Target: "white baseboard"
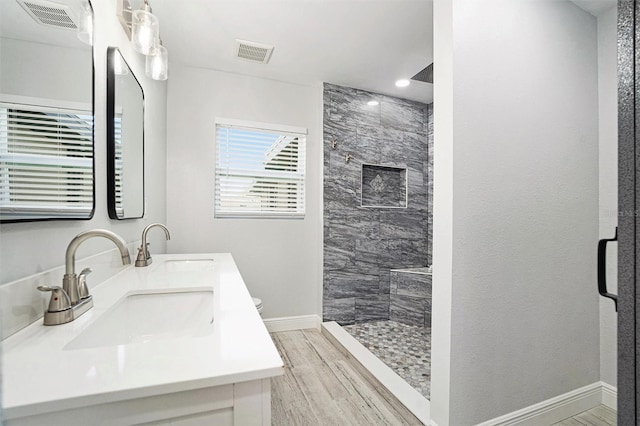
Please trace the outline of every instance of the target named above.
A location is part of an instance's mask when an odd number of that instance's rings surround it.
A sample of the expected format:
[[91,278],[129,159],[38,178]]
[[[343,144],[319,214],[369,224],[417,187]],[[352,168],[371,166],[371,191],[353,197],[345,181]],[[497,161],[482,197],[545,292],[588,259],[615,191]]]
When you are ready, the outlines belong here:
[[320,317],[316,315],[302,315],[304,316],[287,317],[263,319],[266,327],[269,332],[279,332],[296,330],[307,329],[311,329],[311,328],[319,330],[322,322]]
[[602,404],[615,408],[617,399],[617,389],[612,386],[600,381],[530,406],[482,423],[476,426],[505,426],[509,425],[528,426],[550,425],[561,421]]
[[615,410],[617,409],[617,388],[604,382],[600,382],[602,385],[602,403],[606,406]]

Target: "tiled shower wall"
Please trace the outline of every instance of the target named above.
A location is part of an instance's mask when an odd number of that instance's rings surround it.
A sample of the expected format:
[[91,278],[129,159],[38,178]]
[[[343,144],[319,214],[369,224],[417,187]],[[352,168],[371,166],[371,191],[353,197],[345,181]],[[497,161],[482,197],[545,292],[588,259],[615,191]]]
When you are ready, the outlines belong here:
[[[390,269],[427,266],[431,261],[433,162],[433,106],[346,87],[324,84],[324,259],[323,320],[337,321],[341,324],[389,319],[390,293]],[[407,208],[383,208],[361,207],[362,189],[387,190],[390,183],[379,177],[376,182],[362,182],[362,164],[371,164],[407,168]],[[368,106],[367,102],[374,99],[380,103],[376,106]]]

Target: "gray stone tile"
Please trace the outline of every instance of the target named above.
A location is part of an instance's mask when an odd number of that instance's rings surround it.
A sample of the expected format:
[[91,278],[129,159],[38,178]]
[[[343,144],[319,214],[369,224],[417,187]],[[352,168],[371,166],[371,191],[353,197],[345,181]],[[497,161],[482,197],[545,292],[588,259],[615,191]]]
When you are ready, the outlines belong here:
[[427,214],[426,210],[420,210],[412,208],[398,210],[384,210],[380,211],[379,226],[379,233],[378,235],[380,239],[427,239]]
[[[380,128],[380,137],[381,145],[378,147],[382,152],[386,162],[406,162],[408,160],[405,149],[404,130],[393,127],[384,126]],[[424,156],[421,154],[417,156],[420,159]]]
[[371,262],[364,260],[358,259],[356,255],[356,259],[353,263],[350,270],[354,272],[359,273],[366,275],[377,275],[379,278],[381,269],[379,264],[375,262]]
[[386,253],[386,249],[381,240],[375,239],[360,238],[356,240],[356,246],[355,251],[356,255],[356,259],[368,263],[376,263],[383,267],[388,266],[390,254]]
[[380,284],[379,288],[380,290],[380,294],[390,294],[390,273],[388,269],[383,268],[379,270]]
[[328,230],[329,234],[325,236],[330,239],[337,238],[376,238],[380,231],[380,226],[379,219],[380,211],[357,208],[330,209],[328,212],[329,225]]
[[349,324],[353,324],[355,321],[355,298],[327,298],[325,297],[323,301],[323,321],[335,321],[342,325]]
[[432,315],[432,300],[430,299],[425,302],[425,327],[431,327],[432,321],[431,323]]
[[389,307],[390,303],[388,294],[384,295],[377,295],[362,297],[357,297],[355,300],[355,319],[356,323],[369,321],[384,320],[389,320]]
[[324,201],[324,205],[325,211],[351,208],[359,204],[358,190],[356,191],[355,185],[349,185],[353,187],[346,187],[344,183],[336,179],[329,178],[325,180],[324,185],[325,196]]
[[396,102],[383,100],[380,104],[380,122],[382,126],[418,133],[425,134],[425,120],[424,109],[413,106],[405,106]]
[[432,265],[432,253],[433,231],[433,219],[431,215],[430,215],[427,222],[427,243],[428,241],[427,248],[427,265]]
[[390,294],[397,294],[398,286],[398,275],[399,273],[395,271],[390,271],[390,285],[389,283],[390,290]]
[[354,125],[354,129],[358,124],[363,124],[379,126],[381,121],[381,114],[380,107],[373,108],[367,105],[368,100],[370,100],[371,95],[361,91],[345,88],[336,87],[331,89],[330,97],[331,101],[328,107],[329,118],[334,121],[342,121]]
[[[430,263],[432,226],[431,216],[432,206],[433,107],[410,101],[325,83],[323,99],[324,139],[324,220],[323,227],[325,243],[324,266],[324,301],[359,299],[360,314],[356,315],[355,304],[327,305],[332,308],[347,307],[347,321],[376,317],[388,299],[379,296],[389,295],[392,290],[389,269],[420,266]],[[409,211],[404,217],[384,209],[359,207],[362,200],[362,167],[364,163],[407,168],[409,208],[394,211]],[[375,96],[381,103],[376,107],[369,107],[365,103]],[[365,308],[363,303],[371,299],[373,304],[372,308]],[[331,148],[332,137],[337,142],[336,149]],[[345,156],[348,152],[352,159],[346,163]]]
[[378,148],[379,144],[385,142],[385,129],[380,126],[373,126],[365,124],[358,124],[356,128],[356,134],[358,137],[362,137],[377,141],[379,143],[371,148]]
[[390,304],[389,319],[406,324],[424,326],[425,322],[425,299],[395,294],[390,295]]
[[379,276],[377,272],[373,275],[369,275],[359,272],[340,270],[335,271],[328,271],[325,275],[324,294],[325,298],[338,298],[361,297],[367,296],[373,294],[377,294],[379,290]]
[[428,135],[423,133],[416,133],[408,131],[404,131],[402,134],[402,145],[405,157],[412,167],[419,169],[422,169],[423,165],[427,162],[428,154]]
[[[420,170],[409,167],[407,171],[408,203],[408,207],[426,210],[428,205],[428,187],[424,183],[424,176],[422,171]],[[426,220],[426,212],[424,212],[424,216]]]
[[332,138],[335,138],[336,144],[336,149],[344,149],[346,148],[351,149],[355,144],[357,133],[354,127],[342,121],[328,119],[324,119],[323,130],[325,144],[323,148],[333,150],[331,143]]
[[329,155],[330,167],[330,173],[327,177],[351,189],[354,189],[360,186],[361,170],[360,164],[356,158],[352,158],[349,162],[345,162],[345,152],[338,150],[332,150]]
[[412,267],[420,267],[426,264],[426,240],[395,239],[373,240],[360,239],[356,241],[356,259],[373,263],[376,262],[382,267],[386,267],[390,269]]
[[324,247],[324,270],[332,270],[345,269],[351,267],[355,261],[355,239],[347,237],[336,237],[332,238],[325,238]]
[[357,135],[354,145],[350,152],[354,159],[361,164],[379,164],[383,159],[381,151],[377,147],[381,144],[380,140],[369,136]]
[[417,274],[411,273],[394,272],[394,287],[396,290],[394,294],[410,296],[421,298],[430,299],[432,292],[432,275]]

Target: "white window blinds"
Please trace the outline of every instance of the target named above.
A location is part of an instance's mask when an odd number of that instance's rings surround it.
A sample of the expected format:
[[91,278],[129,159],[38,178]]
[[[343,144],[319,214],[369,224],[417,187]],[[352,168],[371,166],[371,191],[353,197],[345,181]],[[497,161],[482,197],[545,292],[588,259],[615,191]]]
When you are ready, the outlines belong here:
[[214,213],[216,217],[303,217],[305,212],[305,195],[306,129],[280,129],[262,124],[250,125],[216,121],[216,149],[215,200]]
[[6,103],[0,102],[0,218],[7,221],[13,218],[90,217],[93,207],[93,117],[90,111],[71,110],[54,107]]
[[116,113],[114,117],[114,131],[115,153],[115,195],[116,213],[118,217],[124,217],[123,191],[124,171],[124,164],[122,140],[122,113]]

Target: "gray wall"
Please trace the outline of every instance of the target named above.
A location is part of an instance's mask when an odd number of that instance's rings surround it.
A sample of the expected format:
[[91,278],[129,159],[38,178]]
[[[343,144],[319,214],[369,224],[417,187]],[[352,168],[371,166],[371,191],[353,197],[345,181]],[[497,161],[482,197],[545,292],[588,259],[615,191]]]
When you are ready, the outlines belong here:
[[[440,426],[476,424],[599,381],[599,312],[596,288],[596,247],[598,236],[598,142],[597,43],[595,18],[570,3],[553,0],[499,0],[434,1],[436,64],[435,122],[434,255],[432,361],[432,420]],[[450,320],[439,304],[450,309]]]
[[[325,83],[324,96],[324,257],[323,320],[334,320],[343,324],[389,318],[389,269],[396,268],[425,266],[431,263],[431,192],[433,167],[428,154],[433,141],[432,106],[350,88]],[[408,207],[399,209],[361,207],[361,173],[363,164],[378,164],[407,168],[408,184]],[[378,106],[368,106],[367,102],[374,99],[380,102]],[[363,182],[364,191],[370,190],[371,182]],[[382,193],[393,184],[386,181]],[[334,150],[331,146],[331,140],[338,142]],[[347,164],[345,154],[351,154],[351,159]]]
[[[144,57],[134,51],[115,14],[115,2],[107,0],[93,0],[95,36],[94,54],[95,64],[95,175],[96,209],[93,219],[89,221],[61,221],[3,224],[0,228],[0,280],[2,284],[64,264],[64,256],[67,245],[74,236],[82,231],[95,228],[106,228],[118,233],[128,242],[139,240],[142,229],[149,223],[165,221],[166,215],[166,125],[166,82],[157,82],[146,78],[144,71]],[[106,50],[109,45],[120,47],[123,55],[139,79],[145,94],[145,155],[146,195],[145,200],[147,207],[144,219],[124,221],[109,220],[106,203]],[[78,259],[113,248],[113,243],[101,238],[88,241],[78,249]],[[150,236],[153,253],[161,253],[165,251],[164,235],[159,232]]]
[[[618,223],[617,217],[618,189],[618,144],[617,87],[618,83],[617,72],[617,7],[611,9],[598,16],[598,58],[599,146],[599,188],[600,238],[611,238]],[[617,316],[611,299],[601,298],[600,303],[600,364],[601,380],[613,386],[617,386]],[[607,272],[607,284],[610,292],[617,294],[617,243],[610,243],[608,247]]]

